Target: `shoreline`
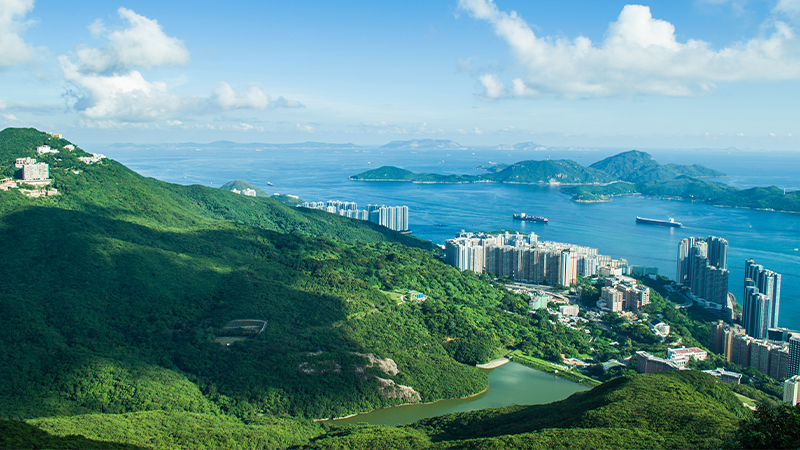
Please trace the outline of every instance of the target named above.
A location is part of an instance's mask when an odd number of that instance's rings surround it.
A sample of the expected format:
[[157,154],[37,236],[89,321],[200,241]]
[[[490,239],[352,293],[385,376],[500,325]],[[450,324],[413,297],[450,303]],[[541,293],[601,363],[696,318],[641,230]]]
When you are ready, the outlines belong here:
[[476,365],[476,368],[481,369],[492,369],[503,365],[512,361],[507,358],[503,357],[491,361],[485,364]]
[[376,411],[404,406],[421,405],[429,405],[448,400],[461,400],[475,397],[487,392],[489,389],[488,384],[485,389],[477,393],[463,397],[451,398],[445,398],[429,402],[406,403],[378,408],[372,410],[361,412],[339,417],[322,419],[313,419],[313,422],[321,422],[328,421],[333,422],[350,418],[360,415],[365,415]]

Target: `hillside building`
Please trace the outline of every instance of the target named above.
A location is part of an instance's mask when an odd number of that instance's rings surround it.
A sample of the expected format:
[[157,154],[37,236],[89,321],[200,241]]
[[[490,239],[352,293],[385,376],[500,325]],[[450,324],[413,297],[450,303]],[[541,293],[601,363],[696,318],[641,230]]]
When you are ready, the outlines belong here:
[[792,406],[796,406],[800,398],[800,375],[795,375],[790,378],[785,380],[784,385],[784,390],[783,401]]
[[709,235],[706,239],[694,237],[682,239],[679,245],[676,274],[676,280],[679,285],[688,286],[694,295],[708,302],[720,305],[724,309],[728,304],[728,284],[727,255],[728,243],[725,239]]

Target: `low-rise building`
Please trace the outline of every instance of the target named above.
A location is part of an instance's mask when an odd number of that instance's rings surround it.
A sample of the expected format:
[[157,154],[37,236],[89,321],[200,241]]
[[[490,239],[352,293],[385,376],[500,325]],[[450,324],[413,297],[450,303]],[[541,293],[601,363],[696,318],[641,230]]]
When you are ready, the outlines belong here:
[[576,305],[563,305],[559,306],[559,313],[566,316],[574,316],[578,315],[580,308]]
[[654,356],[644,351],[636,351],[637,361],[636,370],[640,373],[657,373],[670,370],[680,370],[681,368],[676,362]]
[[713,370],[708,370],[702,371],[714,376],[724,383],[734,384],[736,385],[740,384],[743,375],[740,373],[725,370],[724,368],[717,368]]
[[690,348],[681,347],[676,349],[670,348],[667,351],[668,355],[668,359],[676,363],[679,367],[683,368],[688,362],[692,358],[698,361],[704,361],[707,357],[707,352],[704,350],[696,347]]
[[53,149],[49,146],[48,145],[45,145],[37,147],[37,151],[38,155],[41,155],[49,153],[58,153],[58,149]]

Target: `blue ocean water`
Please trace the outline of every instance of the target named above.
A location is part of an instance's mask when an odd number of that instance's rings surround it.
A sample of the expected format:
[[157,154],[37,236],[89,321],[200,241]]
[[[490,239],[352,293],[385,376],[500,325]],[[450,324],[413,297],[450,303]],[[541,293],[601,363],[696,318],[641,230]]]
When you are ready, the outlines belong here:
[[[349,176],[384,165],[399,166],[416,172],[474,174],[478,165],[488,166],[490,162],[510,163],[527,159],[571,159],[586,165],[628,149],[556,150],[533,152],[498,151],[487,149],[439,151],[381,150],[268,150],[249,145],[237,147],[210,144],[193,146],[162,145],[149,147],[87,146],[89,150],[106,154],[141,174],[174,183],[218,186],[235,179],[245,180],[271,193],[294,194],[309,202],[336,199],[356,202],[362,207],[369,203],[410,206],[409,223],[414,235],[441,244],[461,229],[470,231],[512,229],[527,233],[533,231],[543,239],[597,247],[601,253],[617,258],[625,258],[633,265],[656,266],[661,274],[675,278],[678,242],[685,237],[715,235],[729,240],[728,267],[730,271],[729,289],[739,300],[742,296],[744,260],[749,258],[783,275],[780,325],[800,331],[800,214],[713,207],[705,204],[634,197],[616,198],[610,203],[576,204],[554,187],[496,184],[417,184],[397,182],[359,182],[347,180]],[[800,154],[784,152],[751,152],[716,150],[684,152],[665,149],[649,151],[660,163],[702,164],[731,175],[714,180],[742,188],[774,185],[792,191],[800,188]],[[635,224],[636,215],[661,219],[673,217],[685,226],[679,229]],[[512,214],[517,212],[549,217],[549,224],[523,223],[512,220]]]

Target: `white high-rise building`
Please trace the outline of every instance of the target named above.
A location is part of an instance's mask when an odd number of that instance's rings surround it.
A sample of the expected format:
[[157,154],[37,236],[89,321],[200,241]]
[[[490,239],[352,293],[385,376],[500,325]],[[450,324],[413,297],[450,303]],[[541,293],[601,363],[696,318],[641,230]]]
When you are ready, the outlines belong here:
[[800,375],[796,375],[784,381],[784,390],[783,401],[792,406],[796,406],[800,398]]

